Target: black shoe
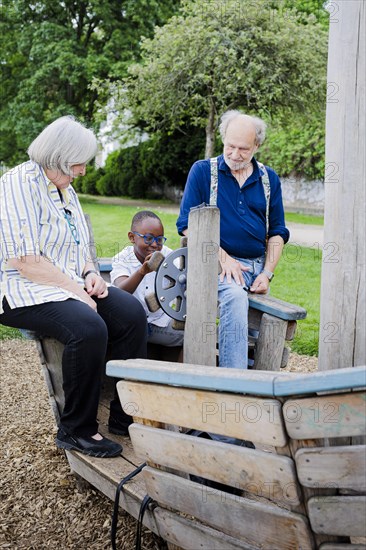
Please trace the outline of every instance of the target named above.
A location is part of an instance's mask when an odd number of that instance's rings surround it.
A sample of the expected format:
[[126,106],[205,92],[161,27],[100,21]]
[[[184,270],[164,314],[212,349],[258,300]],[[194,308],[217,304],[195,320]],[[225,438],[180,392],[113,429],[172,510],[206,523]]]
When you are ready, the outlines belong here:
[[116,435],[123,436],[129,436],[129,433],[127,428],[118,428],[108,425],[108,429],[109,433]]
[[102,458],[106,458],[115,457],[121,454],[123,449],[121,445],[106,438],[101,439],[99,441],[90,436],[73,436],[65,432],[60,427],[55,440],[57,447],[69,450],[75,450],[87,455]]
[[125,436],[129,436],[128,427],[134,422],[131,416],[127,415],[122,411],[123,414],[119,415],[109,415],[108,428],[109,432],[116,435]]

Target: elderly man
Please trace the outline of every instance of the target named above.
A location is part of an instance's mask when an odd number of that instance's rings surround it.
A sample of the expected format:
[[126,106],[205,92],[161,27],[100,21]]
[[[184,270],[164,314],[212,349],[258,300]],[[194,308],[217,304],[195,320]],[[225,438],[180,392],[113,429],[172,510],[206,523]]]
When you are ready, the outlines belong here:
[[288,241],[289,231],[285,226],[280,179],[272,169],[257,162],[254,155],[265,138],[266,124],[258,118],[246,115],[237,110],[230,110],[223,114],[220,125],[220,132],[224,146],[222,155],[215,159],[208,159],[195,162],[189,173],[180,209],[177,225],[179,234],[187,234],[189,210],[203,203],[217,205],[220,210],[220,261],[222,269],[219,279],[218,297],[220,308],[219,343],[219,359],[221,367],[236,368],[247,368],[248,328],[248,291],[261,294],[268,292],[270,283],[281,255],[284,244]]

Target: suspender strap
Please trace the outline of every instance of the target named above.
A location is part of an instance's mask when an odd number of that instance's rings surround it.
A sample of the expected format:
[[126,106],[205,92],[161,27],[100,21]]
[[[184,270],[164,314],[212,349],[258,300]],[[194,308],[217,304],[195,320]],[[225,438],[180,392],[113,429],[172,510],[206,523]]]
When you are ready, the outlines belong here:
[[265,166],[261,163],[257,161],[259,168],[263,186],[266,203],[266,237],[268,240],[269,224],[269,217],[270,197],[270,192],[271,192],[268,172]]
[[[263,187],[266,203],[266,236],[268,239],[269,225],[269,218],[270,196],[270,183],[267,169],[263,164],[257,161],[259,169]],[[217,206],[218,180],[218,166],[217,157],[215,157],[210,159],[210,171],[211,175],[210,180],[210,206]]]
[[210,206],[216,206],[217,204],[218,181],[218,168],[217,157],[215,157],[210,159],[211,176],[210,185],[210,203],[209,201]]

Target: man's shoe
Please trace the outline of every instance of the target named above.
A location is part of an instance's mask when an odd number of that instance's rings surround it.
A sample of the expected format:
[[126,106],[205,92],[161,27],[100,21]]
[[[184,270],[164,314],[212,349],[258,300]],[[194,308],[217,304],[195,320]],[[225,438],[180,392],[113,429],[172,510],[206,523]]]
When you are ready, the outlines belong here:
[[121,445],[104,437],[100,440],[96,440],[90,436],[75,436],[68,434],[60,428],[58,432],[55,440],[57,447],[68,450],[75,450],[87,455],[102,458],[108,458],[115,457],[121,454],[123,449]]

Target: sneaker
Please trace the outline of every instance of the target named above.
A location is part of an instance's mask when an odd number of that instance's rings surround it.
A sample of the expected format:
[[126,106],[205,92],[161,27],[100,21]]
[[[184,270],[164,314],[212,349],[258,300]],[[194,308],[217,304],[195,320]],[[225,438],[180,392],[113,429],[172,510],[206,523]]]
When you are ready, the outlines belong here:
[[115,457],[121,454],[123,449],[121,445],[104,437],[100,440],[96,440],[90,436],[76,436],[68,434],[60,428],[58,431],[55,442],[58,448],[69,450],[75,450],[83,454],[101,458],[106,458]]

